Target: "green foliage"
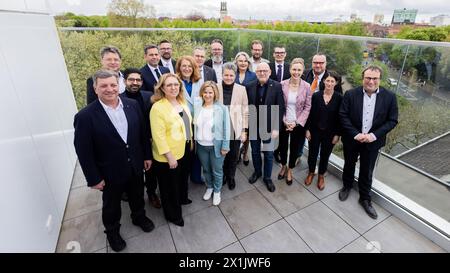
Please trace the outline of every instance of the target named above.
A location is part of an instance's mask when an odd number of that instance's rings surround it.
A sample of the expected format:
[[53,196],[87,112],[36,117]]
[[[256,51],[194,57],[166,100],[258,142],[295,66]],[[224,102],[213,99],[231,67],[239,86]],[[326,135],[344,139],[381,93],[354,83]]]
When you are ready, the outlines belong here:
[[427,28],[413,29],[410,27],[403,27],[400,31],[394,38],[407,39],[415,40],[438,41],[442,41],[442,42],[450,40],[450,26],[444,27],[433,27]]

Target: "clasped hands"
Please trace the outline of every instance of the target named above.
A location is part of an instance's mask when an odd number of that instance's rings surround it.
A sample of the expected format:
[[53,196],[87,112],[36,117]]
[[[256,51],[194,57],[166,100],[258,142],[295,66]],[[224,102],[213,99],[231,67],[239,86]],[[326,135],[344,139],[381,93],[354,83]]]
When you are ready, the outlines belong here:
[[367,134],[361,133],[359,133],[353,138],[357,141],[361,143],[370,143],[376,140],[377,139],[373,138],[372,134],[368,133]]

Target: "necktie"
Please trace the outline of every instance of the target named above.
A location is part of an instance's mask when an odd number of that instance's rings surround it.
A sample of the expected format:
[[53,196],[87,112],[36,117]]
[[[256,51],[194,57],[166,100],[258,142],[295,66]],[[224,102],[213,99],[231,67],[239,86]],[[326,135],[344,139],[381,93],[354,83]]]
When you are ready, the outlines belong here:
[[278,65],[277,74],[277,81],[280,82],[281,82],[282,78],[282,65],[280,64]]
[[311,93],[314,93],[317,87],[318,83],[318,76],[316,75],[315,74],[314,79],[311,85]]
[[158,81],[161,76],[160,72],[159,72],[158,68],[154,68],[156,69],[154,70],[157,76],[158,79]]

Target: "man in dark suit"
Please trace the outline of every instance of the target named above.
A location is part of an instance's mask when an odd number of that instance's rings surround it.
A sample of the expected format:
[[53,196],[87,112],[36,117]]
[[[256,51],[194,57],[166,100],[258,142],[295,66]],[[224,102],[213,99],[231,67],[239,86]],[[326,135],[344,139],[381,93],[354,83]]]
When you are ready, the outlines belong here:
[[204,65],[206,53],[206,50],[202,47],[195,47],[193,51],[193,56],[195,60],[200,71],[201,79],[201,81],[205,82],[206,81],[213,81],[217,83],[217,79],[215,71],[211,67]]
[[[281,84],[269,78],[271,72],[268,63],[259,63],[256,69],[257,80],[250,82],[247,88],[249,106],[252,105],[255,107],[249,107],[250,111],[250,117],[256,120],[249,121],[249,135],[252,151],[252,158],[255,171],[249,179],[249,183],[255,183],[262,175],[261,142],[263,143],[264,163],[264,175],[263,180],[266,185],[267,189],[271,192],[275,191],[275,187],[271,179],[273,160],[274,139],[278,137],[282,122],[283,116],[285,112],[285,103],[283,97]],[[278,119],[271,116],[278,113]],[[261,125],[266,128],[259,127]]]
[[158,65],[160,61],[160,55],[158,47],[152,44],[148,45],[144,48],[144,59],[146,60],[147,64],[143,66],[140,70],[141,70],[143,82],[142,89],[149,91],[154,92],[154,87],[158,81],[161,75],[166,73],[170,73],[170,70],[168,68]]
[[122,251],[127,245],[120,235],[121,201],[122,192],[128,192],[132,223],[140,227],[145,232],[149,232],[154,229],[154,224],[145,214],[143,192],[143,170],[149,170],[151,165],[151,158],[150,143],[144,125],[144,118],[137,102],[126,98],[119,98],[118,87],[118,75],[113,72],[102,70],[93,75],[94,86],[98,99],[81,110],[74,117],[74,145],[82,169],[89,187],[103,191],[102,219],[109,244],[114,251]]
[[205,63],[205,65],[211,68],[213,68],[216,74],[216,78],[219,83],[222,81],[222,67],[225,62],[225,60],[223,48],[223,42],[219,39],[213,39],[210,44],[211,48],[211,59],[207,60]]
[[395,127],[398,122],[398,111],[397,102],[395,94],[390,91],[379,86],[382,75],[382,69],[377,66],[369,66],[362,72],[363,82],[363,86],[347,91],[344,96],[341,106],[339,114],[343,130],[342,140],[344,151],[344,159],[343,182],[344,186],[339,193],[339,200],[344,201],[347,199],[353,185],[354,179],[355,167],[358,157],[360,158],[360,169],[358,181],[359,191],[360,196],[359,202],[369,216],[374,219],[377,219],[377,214],[371,203],[370,193],[372,184],[372,177],[375,164],[380,148],[384,146],[386,141],[386,135]]
[[290,67],[289,63],[285,62],[285,59],[287,54],[284,46],[275,46],[274,49],[273,55],[275,63],[270,63],[269,66],[271,70],[271,73],[270,78],[278,82],[288,79],[291,77],[290,72]]
[[161,54],[161,58],[159,62],[159,65],[167,68],[171,71],[170,72],[175,74],[176,61],[172,58],[172,47],[171,43],[167,40],[162,40],[159,44],[159,50]]
[[[105,70],[110,70],[115,72],[119,74],[119,93],[123,93],[125,90],[125,86],[123,82],[123,75],[120,70],[121,64],[121,55],[119,49],[113,46],[106,46],[101,49],[100,53],[102,69]],[[87,91],[86,96],[86,100],[87,104],[91,103],[97,99],[97,96],[94,90],[92,77],[89,77],[86,81]]]
[[[152,104],[150,99],[154,92],[141,90],[142,82],[142,78],[140,70],[136,68],[127,68],[124,72],[124,74],[126,89],[124,93],[120,94],[120,98],[127,98],[136,100],[139,104],[140,108],[142,111],[144,119],[144,125],[147,131],[148,137],[150,140],[151,138],[150,121],[149,116]],[[157,184],[156,177],[151,169],[145,172],[145,184],[147,191],[148,198],[151,205],[156,208],[161,208],[161,203],[159,198],[156,192]]]

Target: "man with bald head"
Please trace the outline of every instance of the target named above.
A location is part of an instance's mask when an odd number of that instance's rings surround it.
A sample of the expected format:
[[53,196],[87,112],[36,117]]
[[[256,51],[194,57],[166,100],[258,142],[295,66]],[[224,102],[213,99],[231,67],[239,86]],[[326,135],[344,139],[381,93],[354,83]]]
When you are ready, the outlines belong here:
[[[271,179],[273,161],[274,139],[278,137],[279,131],[281,127],[283,116],[285,112],[285,103],[283,98],[281,84],[269,78],[271,71],[268,64],[263,62],[257,65],[255,72],[256,72],[257,80],[250,82],[247,87],[249,110],[250,108],[250,117],[249,124],[256,125],[256,128],[250,128],[249,135],[252,151],[252,157],[254,168],[254,172],[249,179],[249,183],[254,184],[263,174],[263,180],[268,190],[271,192],[275,191],[275,187]],[[261,141],[263,145],[264,163],[264,170],[262,170]]]

